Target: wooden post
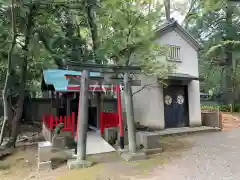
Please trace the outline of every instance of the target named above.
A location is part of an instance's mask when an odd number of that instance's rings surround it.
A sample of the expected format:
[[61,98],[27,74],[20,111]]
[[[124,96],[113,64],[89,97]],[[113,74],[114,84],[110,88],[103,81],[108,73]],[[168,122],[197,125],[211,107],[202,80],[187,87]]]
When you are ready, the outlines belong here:
[[55,106],[56,110],[56,115],[58,118],[59,114],[59,92],[56,92]]
[[67,118],[70,117],[71,113],[71,102],[70,95],[71,94],[67,93],[67,111],[66,109],[67,114],[66,112]]
[[100,132],[102,137],[104,138],[104,128],[105,130],[104,123],[103,115],[104,107],[103,105],[104,101],[104,96],[105,95],[101,94],[101,100],[100,98],[101,104],[100,102],[101,106],[100,104],[101,108],[100,113]]
[[118,115],[119,126],[120,142],[120,148],[123,149],[124,149],[124,128],[122,116],[122,107],[121,96],[120,85],[117,85],[116,87],[117,99]]
[[55,101],[54,98],[54,92],[55,91],[51,90],[51,105],[50,112],[47,113],[52,114],[53,114],[54,102]]
[[100,115],[102,107],[100,106],[102,105],[101,102],[101,93],[97,92],[96,95],[97,109],[97,129],[101,128],[100,127]]
[[124,92],[126,107],[127,122],[128,132],[129,147],[129,151],[132,153],[136,153],[136,134],[134,118],[133,102],[132,95],[132,90],[131,83],[129,81],[129,73],[127,72],[125,73],[124,74]]
[[87,139],[88,121],[88,110],[89,102],[88,97],[89,99],[88,91],[88,87],[89,71],[87,70],[83,70],[82,73],[81,81],[80,100],[80,106],[79,111],[80,115],[78,117],[78,129],[77,152],[77,162],[79,162],[85,160],[86,160],[86,143]]

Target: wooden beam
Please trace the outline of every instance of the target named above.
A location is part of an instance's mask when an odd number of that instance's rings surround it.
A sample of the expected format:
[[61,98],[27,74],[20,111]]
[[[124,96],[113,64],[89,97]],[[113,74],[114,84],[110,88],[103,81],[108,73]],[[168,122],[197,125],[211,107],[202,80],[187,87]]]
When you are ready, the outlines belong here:
[[[98,84],[103,85],[101,84],[112,85],[122,84],[124,83],[123,78],[120,77],[120,78],[115,74],[107,74],[110,76],[106,77],[108,76],[89,77],[88,81],[89,85],[94,85]],[[80,85],[80,82],[81,76],[77,76],[69,74],[67,74],[65,75],[68,80],[68,84],[71,85]],[[131,78],[129,78],[129,83],[130,81],[131,86],[141,86],[141,81],[139,80],[134,80]]]
[[[89,85],[96,85],[98,82],[100,86],[101,85],[103,84],[106,85],[114,85],[123,84],[124,82],[122,78],[113,78],[109,79],[108,81],[106,81],[103,79],[99,80],[95,80],[89,79]],[[68,85],[80,85],[79,79],[77,79],[71,78],[70,80],[69,78]],[[141,86],[141,80],[129,80],[129,81],[132,87],[133,86]]]
[[[65,74],[66,79],[78,79],[78,80],[82,77],[79,75],[77,75]],[[91,76],[93,77],[89,77],[89,79],[93,80],[97,80],[105,78],[102,76]]]
[[69,70],[79,70],[77,71],[87,70],[93,72],[111,72],[122,73],[127,72],[140,73],[141,71],[141,67],[139,66],[125,66],[111,65],[93,64],[84,64],[77,62],[73,61],[69,61],[68,63],[67,61],[67,66]]
[[[96,87],[89,87],[89,89],[87,90],[92,91],[101,91],[108,90],[112,90],[112,88],[110,87],[103,87],[105,88],[99,87],[94,88]],[[76,86],[68,86],[67,89],[68,91],[79,92],[81,88],[80,89],[80,85]]]
[[[118,84],[123,82],[123,79],[121,78],[115,78],[111,79],[106,82],[105,83],[105,79],[104,78],[100,78],[98,79],[89,79],[89,85],[96,85],[97,83],[102,84],[106,84],[104,83],[109,84]],[[79,79],[71,78],[68,80],[68,84],[71,85],[80,85]]]

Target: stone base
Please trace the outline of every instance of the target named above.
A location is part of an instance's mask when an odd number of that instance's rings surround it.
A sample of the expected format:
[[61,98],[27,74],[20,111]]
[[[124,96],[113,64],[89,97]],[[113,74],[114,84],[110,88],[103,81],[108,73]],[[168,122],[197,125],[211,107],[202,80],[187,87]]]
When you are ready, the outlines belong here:
[[119,132],[118,128],[114,127],[115,128],[106,128],[104,132],[104,136],[103,138],[110,144],[115,144],[116,141],[118,137],[117,138],[118,134],[118,130]]
[[57,149],[62,150],[60,149],[65,149],[65,137],[58,135],[54,135],[52,139],[52,149]]
[[43,162],[47,162],[50,161],[50,160],[52,156],[51,152],[52,146],[51,142],[47,141],[43,141],[45,142],[39,142],[38,145],[38,155],[39,163]]
[[46,161],[48,162],[39,162],[38,165],[38,171],[48,171],[52,170],[52,166],[51,161]]
[[136,133],[137,135],[137,147],[140,147],[141,144],[145,149],[153,149],[161,147],[160,142],[160,135],[158,133],[154,132],[150,132],[142,131],[141,133],[141,131]]
[[65,150],[57,151],[53,153],[52,154],[51,159],[54,160],[64,160],[62,161],[70,159],[74,159],[73,155],[75,154],[71,151],[73,150],[69,150],[67,149]]
[[84,160],[78,161],[74,159],[75,160],[68,160],[67,164],[68,164],[69,169],[73,169],[86,168],[91,167],[93,163],[90,161]]
[[126,161],[132,161],[130,162],[134,161],[137,161],[146,159],[146,153],[144,152],[138,152],[134,153],[128,152],[125,152],[121,153],[122,158]]
[[116,150],[119,155],[120,155],[125,152],[127,152],[126,148],[124,149],[119,148],[121,147],[117,147]]

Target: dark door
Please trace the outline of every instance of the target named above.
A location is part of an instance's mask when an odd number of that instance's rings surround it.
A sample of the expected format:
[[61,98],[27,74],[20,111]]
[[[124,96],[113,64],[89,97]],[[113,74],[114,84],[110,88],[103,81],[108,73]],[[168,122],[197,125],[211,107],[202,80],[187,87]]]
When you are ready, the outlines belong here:
[[[89,101],[88,116],[88,125],[92,126],[97,128],[97,108],[92,106],[91,103],[90,98]],[[71,105],[71,109],[74,113],[75,111],[76,117],[76,126],[77,124],[77,120],[78,122],[77,118],[78,114],[79,100],[79,96],[77,96],[77,99],[76,97],[73,101],[72,99]]]
[[165,88],[164,89],[164,108],[165,128],[171,128],[188,126],[189,122],[188,110],[187,88],[187,86],[186,86],[171,85]]
[[97,128],[97,108],[95,107],[89,107],[88,119],[88,123],[89,125],[94,127]]

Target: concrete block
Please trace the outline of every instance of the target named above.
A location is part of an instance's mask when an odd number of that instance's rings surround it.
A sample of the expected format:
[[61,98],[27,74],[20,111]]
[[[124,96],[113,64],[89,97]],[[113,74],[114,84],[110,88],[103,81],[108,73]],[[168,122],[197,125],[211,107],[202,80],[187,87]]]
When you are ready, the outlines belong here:
[[52,170],[52,166],[51,161],[46,161],[48,162],[39,162],[38,165],[38,171],[48,171]]
[[146,153],[144,152],[138,152],[134,153],[128,152],[124,152],[120,154],[122,155],[121,156],[125,161],[129,161],[132,162],[146,159]]
[[92,166],[93,163],[91,161],[83,160],[79,161],[74,159],[75,160],[72,159],[70,160],[68,160],[67,165],[68,163],[68,168],[71,169],[72,169],[87,168]]
[[160,146],[160,135],[158,133],[150,132],[137,132],[137,145],[144,145],[142,146],[146,149],[152,149],[159,148]]
[[106,128],[104,132],[104,139],[111,144],[115,144],[115,143],[118,138],[118,134],[119,128],[117,127],[113,128]]
[[51,154],[52,146],[51,142],[47,141],[43,141],[45,142],[39,142],[38,145],[38,156],[39,162],[46,162],[50,161],[51,157]]
[[55,136],[53,136],[52,141],[52,149],[57,149],[61,150],[62,148],[62,150],[65,149],[65,137],[57,135]]
[[215,127],[222,128],[222,124],[221,124],[219,116],[219,112],[203,112],[201,113],[202,117],[202,125],[204,126]]

